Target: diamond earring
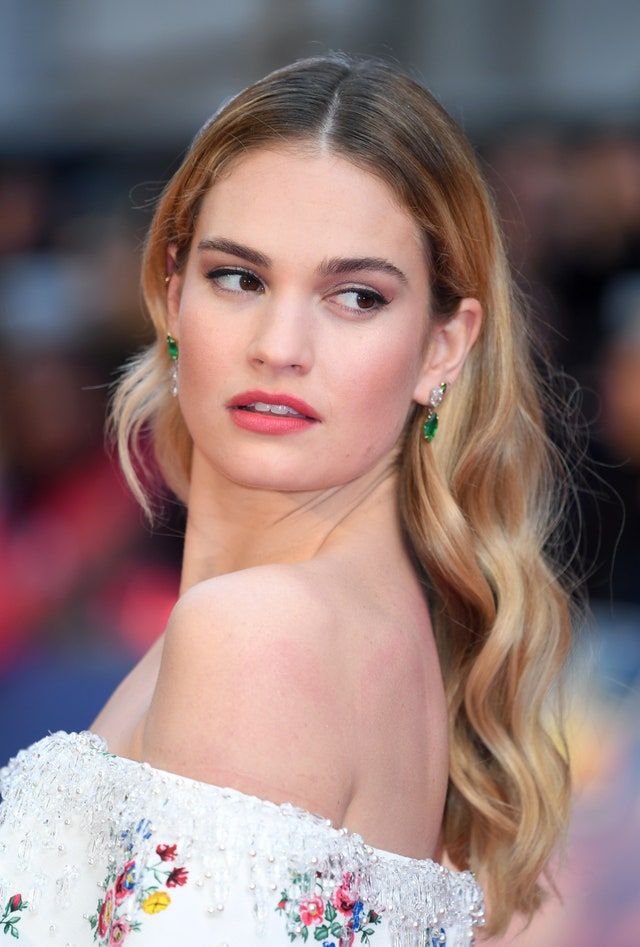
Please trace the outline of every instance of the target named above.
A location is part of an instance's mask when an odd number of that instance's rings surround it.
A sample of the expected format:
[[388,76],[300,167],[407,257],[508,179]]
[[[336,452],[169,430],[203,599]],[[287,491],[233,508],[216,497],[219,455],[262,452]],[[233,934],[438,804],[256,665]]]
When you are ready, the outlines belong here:
[[447,383],[443,381],[440,385],[433,388],[431,394],[428,405],[427,413],[423,425],[422,430],[423,438],[429,442],[434,438],[438,425],[438,415],[435,409],[439,406],[442,401],[447,388]]

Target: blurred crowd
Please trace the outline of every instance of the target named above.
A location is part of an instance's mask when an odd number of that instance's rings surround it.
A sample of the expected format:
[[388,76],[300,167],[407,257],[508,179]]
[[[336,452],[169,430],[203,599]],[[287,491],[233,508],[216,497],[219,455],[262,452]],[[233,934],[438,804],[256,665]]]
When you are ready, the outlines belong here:
[[[578,409],[575,419],[586,455],[578,471],[580,493],[576,527],[581,536],[580,555],[590,597],[599,604],[640,607],[640,129],[603,128],[557,129],[541,124],[503,130],[484,146],[486,169],[495,193],[517,282],[530,300],[532,327],[554,369],[568,376],[561,380],[565,398]],[[571,461],[578,462],[574,445]]]
[[[104,422],[108,397],[119,367],[149,338],[149,327],[142,316],[138,285],[140,251],[146,225],[150,162],[136,164],[77,156],[73,158],[13,159],[0,162],[0,562],[0,710],[10,704],[16,723],[0,748],[3,757],[45,725],[76,729],[78,720],[88,723],[124,671],[146,650],[161,631],[179,590],[181,507],[165,498],[163,518],[153,534],[125,485],[114,456],[105,443]],[[49,688],[64,677],[64,698],[52,706]],[[139,184],[143,193],[138,207],[129,190]],[[55,664],[65,671],[57,678],[52,672]]]

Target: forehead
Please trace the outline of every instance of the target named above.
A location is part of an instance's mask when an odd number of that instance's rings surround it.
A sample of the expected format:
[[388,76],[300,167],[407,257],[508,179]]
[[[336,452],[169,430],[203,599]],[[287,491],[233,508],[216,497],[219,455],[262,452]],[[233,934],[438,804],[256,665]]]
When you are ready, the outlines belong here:
[[262,241],[262,250],[266,240],[273,249],[274,239],[303,248],[312,246],[319,249],[329,243],[333,253],[337,250],[380,255],[400,254],[415,261],[424,259],[420,229],[409,211],[400,205],[393,191],[382,178],[335,153],[291,146],[254,149],[236,159],[205,195],[196,224],[196,237],[222,232],[240,241]]

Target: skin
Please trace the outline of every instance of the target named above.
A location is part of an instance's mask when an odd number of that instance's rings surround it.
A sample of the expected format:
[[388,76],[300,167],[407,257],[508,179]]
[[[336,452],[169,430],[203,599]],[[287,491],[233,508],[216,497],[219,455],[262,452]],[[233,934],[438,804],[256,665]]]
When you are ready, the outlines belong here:
[[[307,562],[332,550],[366,551],[373,539],[392,555],[404,556],[395,501],[395,474],[392,468],[398,437],[414,401],[426,405],[433,387],[445,380],[452,386],[480,329],[482,312],[479,301],[466,297],[446,326],[429,325],[429,278],[417,225],[383,181],[332,152],[286,146],[248,152],[205,196],[185,269],[172,275],[167,292],[168,330],[179,343],[179,401],[194,447],[180,593],[207,578],[261,564]],[[255,387],[294,394],[313,406],[322,420],[303,433],[270,437],[237,428],[224,405],[236,393]],[[373,270],[322,277],[316,272],[321,261],[335,257],[377,257],[392,262],[408,279]],[[242,257],[218,250],[197,250],[201,239],[223,237],[270,257],[271,266],[257,266]],[[254,275],[207,278],[206,273],[224,266],[237,266]],[[380,293],[390,303],[377,310],[372,307],[370,291]],[[420,350],[426,329],[432,333],[425,357]],[[370,292],[359,297],[353,287]]]

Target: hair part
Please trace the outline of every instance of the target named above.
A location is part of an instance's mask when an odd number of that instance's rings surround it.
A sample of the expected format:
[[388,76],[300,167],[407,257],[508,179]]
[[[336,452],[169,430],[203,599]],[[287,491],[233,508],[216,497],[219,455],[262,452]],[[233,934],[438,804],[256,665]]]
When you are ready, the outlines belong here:
[[148,438],[162,479],[184,503],[188,496],[192,443],[176,401],[169,393],[165,269],[167,247],[175,246],[177,271],[186,265],[201,203],[208,190],[250,149],[287,145],[333,151],[383,180],[421,228],[430,279],[430,306],[425,308],[425,344],[430,327],[451,317],[463,297],[477,297],[485,312],[481,330],[443,407],[439,437],[428,445],[420,435],[421,409],[415,404],[403,431],[397,465],[402,523],[429,598],[449,708],[450,777],[443,823],[444,848],[455,866],[474,870],[487,896],[488,920],[483,937],[502,933],[516,911],[530,919],[548,894],[539,882],[543,873],[557,894],[549,868],[551,855],[562,845],[569,819],[571,784],[560,675],[570,652],[575,608],[568,568],[553,558],[572,483],[564,459],[547,434],[545,419],[554,415],[563,426],[561,403],[535,363],[536,343],[528,326],[524,301],[513,286],[493,201],[470,145],[459,127],[421,84],[381,60],[335,53],[301,60],[271,73],[227,102],[197,133],[182,163],[160,195],[145,243],[142,265],[142,293],[158,339],[128,363],[114,393],[108,427],[130,486],[151,521],[153,517],[147,480],[153,474],[143,448]]

